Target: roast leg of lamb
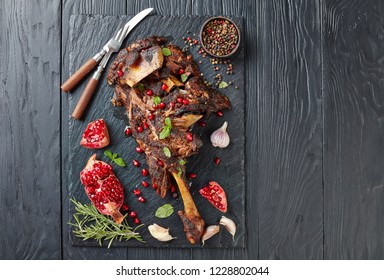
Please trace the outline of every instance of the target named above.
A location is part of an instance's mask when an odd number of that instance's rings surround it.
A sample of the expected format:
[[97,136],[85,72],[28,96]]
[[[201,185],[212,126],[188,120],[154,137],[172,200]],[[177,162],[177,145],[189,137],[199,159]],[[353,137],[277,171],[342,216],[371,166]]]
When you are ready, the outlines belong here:
[[180,210],[178,213],[183,223],[188,241],[193,244],[199,241],[204,229],[204,221],[201,217],[190,194],[185,174],[187,158],[192,155],[197,153],[202,144],[201,138],[191,133],[191,126],[203,117],[207,117],[213,112],[230,108],[230,103],[227,97],[222,95],[217,91],[205,85],[197,65],[190,54],[184,53],[177,45],[167,44],[165,39],[160,37],[150,37],[135,42],[126,48],[120,51],[110,68],[107,79],[109,84],[115,86],[115,95],[112,101],[114,105],[125,106],[133,135],[139,145],[145,152],[153,187],[157,189],[159,195],[164,198],[175,182],[179,189],[184,205],[184,210]]

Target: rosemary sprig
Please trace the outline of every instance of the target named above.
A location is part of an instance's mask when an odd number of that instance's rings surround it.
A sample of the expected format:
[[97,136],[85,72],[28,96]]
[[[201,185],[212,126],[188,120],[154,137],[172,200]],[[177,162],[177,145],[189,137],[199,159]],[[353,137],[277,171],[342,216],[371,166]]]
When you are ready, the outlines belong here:
[[83,238],[83,240],[92,239],[96,239],[101,247],[104,240],[109,240],[108,247],[109,249],[114,240],[129,240],[133,238],[140,242],[144,242],[139,233],[135,232],[141,225],[134,228],[130,227],[125,219],[126,215],[124,217],[124,221],[119,225],[115,223],[112,219],[99,213],[95,207],[91,204],[82,204],[74,199],[70,199],[75,206],[76,213],[73,214],[74,222],[69,222],[68,224],[74,227],[73,232],[77,237]]

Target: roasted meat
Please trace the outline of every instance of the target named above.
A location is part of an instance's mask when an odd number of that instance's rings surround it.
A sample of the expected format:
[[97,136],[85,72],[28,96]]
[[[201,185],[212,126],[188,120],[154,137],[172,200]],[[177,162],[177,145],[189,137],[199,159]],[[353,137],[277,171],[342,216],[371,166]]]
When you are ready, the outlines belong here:
[[114,105],[125,106],[134,138],[145,152],[152,183],[161,197],[165,197],[172,185],[176,182],[182,197],[185,209],[178,212],[183,223],[187,238],[194,245],[200,238],[204,228],[204,223],[189,192],[185,172],[185,164],[188,157],[197,153],[203,142],[198,136],[191,133],[191,126],[203,117],[207,117],[213,112],[230,108],[230,103],[228,99],[217,91],[205,85],[197,65],[190,54],[185,54],[178,46],[171,44],[166,44],[166,39],[159,37],[150,37],[135,42],[126,48],[120,51],[110,68],[107,79],[109,84],[115,86],[115,95],[112,101]]

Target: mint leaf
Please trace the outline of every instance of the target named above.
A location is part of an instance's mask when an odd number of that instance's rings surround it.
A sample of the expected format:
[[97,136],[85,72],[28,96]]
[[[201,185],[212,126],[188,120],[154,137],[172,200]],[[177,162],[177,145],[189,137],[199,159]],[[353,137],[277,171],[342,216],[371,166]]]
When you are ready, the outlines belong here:
[[113,153],[112,155],[112,159],[114,159],[118,157],[118,154],[117,153]]
[[139,83],[137,87],[139,90],[139,91],[143,92],[141,91],[144,91],[144,84],[143,83]]
[[223,81],[219,83],[219,87],[220,89],[223,88],[227,88],[228,86],[228,84],[224,81]]
[[187,78],[188,80],[188,75],[184,74],[181,74],[180,79],[181,77],[181,80],[183,83],[186,82]]
[[163,150],[164,154],[168,157],[171,157],[171,152],[169,148],[168,147],[164,147]]
[[167,126],[165,126],[164,128],[163,126],[163,130],[160,133],[160,139],[164,139],[168,137],[170,135],[171,131],[171,127]]
[[166,126],[172,127],[171,119],[168,117],[164,119],[166,120],[163,122],[167,125]]
[[114,159],[114,162],[118,165],[122,167],[125,167],[126,165],[123,159],[119,157],[119,158]]
[[111,151],[107,150],[105,150],[104,153],[104,155],[111,159],[113,159],[113,155]]
[[179,178],[182,174],[182,169],[179,167],[178,168],[177,167],[178,173]]
[[173,53],[167,48],[162,48],[162,52],[164,56],[169,56]]
[[180,165],[185,165],[186,163],[187,162],[183,159],[182,159],[179,161]]
[[153,98],[153,101],[155,106],[159,105],[161,102],[161,98],[158,96],[157,96]]
[[167,218],[173,214],[174,210],[173,206],[170,204],[165,204],[161,206],[156,210],[155,215],[158,218]]

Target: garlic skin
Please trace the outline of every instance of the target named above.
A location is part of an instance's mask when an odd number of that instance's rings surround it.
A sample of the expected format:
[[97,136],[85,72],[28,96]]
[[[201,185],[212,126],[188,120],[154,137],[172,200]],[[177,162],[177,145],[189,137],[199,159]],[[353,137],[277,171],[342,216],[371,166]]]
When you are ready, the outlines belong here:
[[220,226],[218,225],[212,225],[207,227],[206,227],[202,235],[201,239],[203,246],[205,243],[205,241],[209,239],[220,231]]
[[153,225],[148,226],[148,229],[151,235],[156,239],[162,242],[166,242],[171,240],[174,239],[176,239],[169,234],[169,229],[164,228],[154,223]]
[[236,226],[234,222],[230,219],[225,217],[226,216],[222,216],[222,218],[220,220],[220,225],[223,225],[229,232],[232,236],[233,240],[236,232]]
[[223,125],[218,129],[213,132],[210,137],[210,140],[212,144],[214,147],[223,148],[227,147],[230,143],[230,139],[229,135],[226,130],[228,125],[228,123],[226,120]]

